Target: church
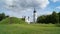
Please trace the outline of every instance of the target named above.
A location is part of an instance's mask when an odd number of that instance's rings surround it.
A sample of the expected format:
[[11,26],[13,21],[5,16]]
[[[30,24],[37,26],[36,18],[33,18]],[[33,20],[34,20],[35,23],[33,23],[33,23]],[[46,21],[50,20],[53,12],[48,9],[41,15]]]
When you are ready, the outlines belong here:
[[[35,9],[34,8],[33,15],[33,23],[36,23],[37,19],[37,13]],[[28,17],[25,17],[25,22],[27,22],[29,24],[32,22],[28,19],[30,19],[29,15]]]

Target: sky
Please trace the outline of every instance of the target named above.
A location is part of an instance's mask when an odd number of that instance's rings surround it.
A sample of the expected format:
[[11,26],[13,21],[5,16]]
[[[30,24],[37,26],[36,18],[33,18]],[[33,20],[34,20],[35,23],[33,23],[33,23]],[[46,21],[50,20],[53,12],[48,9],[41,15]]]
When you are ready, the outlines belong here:
[[45,15],[52,14],[53,11],[60,12],[60,0],[0,0],[0,13],[5,13],[7,15],[11,16],[12,18],[12,16],[20,18],[23,16],[29,17],[28,16],[31,18],[33,17],[33,13],[34,9],[34,7],[37,12],[37,16]]

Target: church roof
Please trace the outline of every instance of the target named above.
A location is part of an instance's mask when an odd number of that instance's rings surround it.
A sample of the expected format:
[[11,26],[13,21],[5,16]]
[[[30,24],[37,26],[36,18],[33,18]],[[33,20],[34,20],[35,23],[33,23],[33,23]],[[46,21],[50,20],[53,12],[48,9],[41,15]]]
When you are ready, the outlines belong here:
[[34,9],[34,13],[36,13],[35,7]]

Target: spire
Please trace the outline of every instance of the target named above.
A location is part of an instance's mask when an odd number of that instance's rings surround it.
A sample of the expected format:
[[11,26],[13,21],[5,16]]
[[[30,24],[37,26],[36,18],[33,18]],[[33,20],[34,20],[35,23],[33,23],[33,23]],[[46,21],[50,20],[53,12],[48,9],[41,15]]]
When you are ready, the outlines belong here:
[[36,13],[36,11],[34,7],[34,12],[32,13]]
[[36,23],[36,11],[34,7],[33,16],[33,22]]
[[28,15],[28,20],[29,22],[29,18],[30,18]]

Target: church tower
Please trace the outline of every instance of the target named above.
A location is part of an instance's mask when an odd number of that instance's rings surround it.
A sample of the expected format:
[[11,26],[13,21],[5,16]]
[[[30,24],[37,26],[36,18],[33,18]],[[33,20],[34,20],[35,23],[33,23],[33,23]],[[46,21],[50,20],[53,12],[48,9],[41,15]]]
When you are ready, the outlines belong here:
[[35,9],[34,7],[33,16],[33,22],[36,23],[37,19],[37,14]]

